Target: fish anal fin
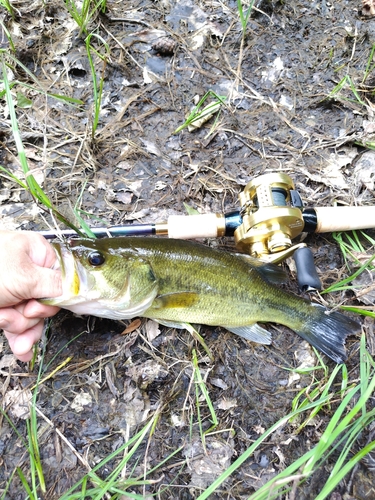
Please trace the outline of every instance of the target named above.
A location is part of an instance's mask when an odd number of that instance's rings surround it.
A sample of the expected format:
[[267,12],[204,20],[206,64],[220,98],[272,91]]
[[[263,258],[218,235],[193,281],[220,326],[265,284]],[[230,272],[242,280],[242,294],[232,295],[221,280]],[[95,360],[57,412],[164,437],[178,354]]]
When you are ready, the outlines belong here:
[[267,344],[267,345],[271,344],[272,339],[271,335],[267,330],[260,326],[256,323],[250,325],[243,326],[237,327],[232,327],[224,326],[227,330],[235,334],[240,336],[245,339],[250,341],[262,344]]
[[156,297],[152,305],[152,309],[156,309],[160,310],[163,309],[182,308],[186,308],[190,307],[196,303],[199,298],[199,294],[193,292],[186,291],[182,292],[178,292],[160,295]]

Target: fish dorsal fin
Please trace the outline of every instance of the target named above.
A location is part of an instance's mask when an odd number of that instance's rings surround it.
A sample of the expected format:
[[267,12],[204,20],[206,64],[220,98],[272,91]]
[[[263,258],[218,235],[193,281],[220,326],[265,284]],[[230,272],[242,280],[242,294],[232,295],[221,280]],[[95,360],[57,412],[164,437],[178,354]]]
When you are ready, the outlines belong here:
[[156,297],[152,305],[152,309],[161,309],[182,308],[186,308],[190,307],[197,302],[199,298],[199,294],[195,292],[185,291],[180,292],[175,292],[167,294],[159,295]]
[[236,253],[235,255],[243,260],[249,264],[257,270],[262,276],[265,279],[269,282],[277,285],[286,283],[288,279],[287,275],[283,269],[277,265],[268,263],[261,260],[245,254]]
[[271,344],[271,334],[266,330],[260,326],[256,322],[255,324],[244,326],[236,327],[232,327],[224,326],[227,330],[235,334],[240,336],[245,339],[250,341],[262,344]]

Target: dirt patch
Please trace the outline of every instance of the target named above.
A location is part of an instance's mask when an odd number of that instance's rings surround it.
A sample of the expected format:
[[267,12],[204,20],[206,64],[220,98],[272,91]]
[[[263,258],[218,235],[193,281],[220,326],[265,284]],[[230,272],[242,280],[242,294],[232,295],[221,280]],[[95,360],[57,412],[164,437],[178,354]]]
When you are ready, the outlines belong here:
[[[196,2],[192,0],[152,2],[145,0],[128,7],[122,2],[108,2],[107,11],[91,18],[86,29],[99,56],[91,51],[98,84],[104,76],[98,125],[94,133],[95,103],[85,37],[61,2],[16,2],[13,19],[2,9],[2,47],[11,50],[3,29],[7,27],[14,44],[9,72],[17,102],[17,115],[29,166],[59,210],[76,224],[75,205],[91,226],[161,222],[171,214],[185,214],[184,203],[202,213],[238,210],[238,194],[253,177],[270,172],[284,172],[292,177],[303,199],[312,206],[373,204],[372,174],[358,166],[365,148],[374,139],[373,104],[373,72],[365,75],[374,36],[374,19],[362,15],[360,1],[258,1],[249,21],[243,41],[236,2]],[[38,406],[40,410],[39,443],[47,486],[46,498],[58,498],[94,466],[127,441],[158,409],[160,416],[151,440],[143,442],[123,473],[139,477],[178,450],[174,457],[148,476],[152,483],[128,490],[148,498],[152,494],[160,498],[195,498],[259,436],[290,411],[292,400],[301,388],[312,382],[308,375],[290,383],[288,369],[298,366],[301,339],[283,327],[271,327],[273,342],[270,347],[248,343],[220,328],[202,327],[201,332],[215,360],[211,362],[202,348],[188,333],[162,327],[154,338],[149,332],[157,326],[144,322],[129,334],[122,334],[127,325],[106,320],[78,318],[65,312],[58,315],[51,324],[44,362],[49,372],[71,355],[73,360],[39,388]],[[321,413],[314,425],[296,434],[296,426],[287,423],[249,459],[210,498],[245,498],[317,442],[330,414]],[[50,215],[34,204],[27,193],[3,176],[0,191],[2,226],[14,229],[46,229],[46,222],[54,226]],[[329,235],[307,237],[306,241],[315,254],[318,271],[325,287],[346,274],[338,246]],[[28,468],[23,446],[14,428],[3,417],[0,432],[0,488],[4,488],[15,467]],[[213,120],[194,132],[173,133],[191,112],[195,96],[203,97],[209,90],[228,98],[214,126]],[[373,470],[363,463],[354,475],[341,482],[334,498],[371,498]],[[16,176],[22,178],[7,110],[2,100],[1,163]],[[8,390],[33,386],[36,375],[21,364],[2,366],[0,384],[4,396]],[[202,446],[201,432],[212,428],[210,408],[196,395],[193,354],[195,350],[219,422]],[[298,489],[298,499],[315,499],[334,462],[334,456],[327,466]],[[358,375],[358,338],[348,340],[348,369],[354,380]],[[6,498],[24,498],[25,492],[17,475]],[[118,456],[99,471],[102,478],[108,476],[118,463]],[[349,294],[327,299],[331,306],[354,300]],[[234,248],[231,238],[205,243],[230,249]],[[65,95],[83,102],[73,106],[51,94]],[[20,435],[27,434],[24,421],[18,416],[15,424]],[[3,342],[3,360],[9,351]],[[297,292],[294,280],[287,286]],[[348,76],[339,92],[334,90]],[[23,96],[31,101],[23,108]]]

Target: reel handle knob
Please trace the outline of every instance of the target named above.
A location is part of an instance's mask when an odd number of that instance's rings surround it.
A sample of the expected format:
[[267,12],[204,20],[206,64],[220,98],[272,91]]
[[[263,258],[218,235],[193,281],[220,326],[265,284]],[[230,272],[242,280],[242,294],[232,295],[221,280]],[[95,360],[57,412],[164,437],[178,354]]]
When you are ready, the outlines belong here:
[[301,247],[296,250],[293,255],[297,270],[297,280],[299,287],[303,292],[309,291],[322,290],[322,285],[317,272],[314,262],[314,258],[311,249],[305,247]]

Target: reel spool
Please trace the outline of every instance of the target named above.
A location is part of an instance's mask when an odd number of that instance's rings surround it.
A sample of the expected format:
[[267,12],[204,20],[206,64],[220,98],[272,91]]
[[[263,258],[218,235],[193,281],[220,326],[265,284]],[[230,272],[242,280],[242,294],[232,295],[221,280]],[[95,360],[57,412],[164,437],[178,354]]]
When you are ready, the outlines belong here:
[[303,204],[299,193],[295,190],[293,181],[288,175],[281,173],[273,173],[259,176],[247,184],[244,191],[240,193],[239,198],[241,207],[240,212],[243,221],[234,232],[235,244],[240,250],[249,254],[256,258],[264,258],[268,255],[285,251],[292,247],[292,240],[302,232],[305,224],[302,213]]

